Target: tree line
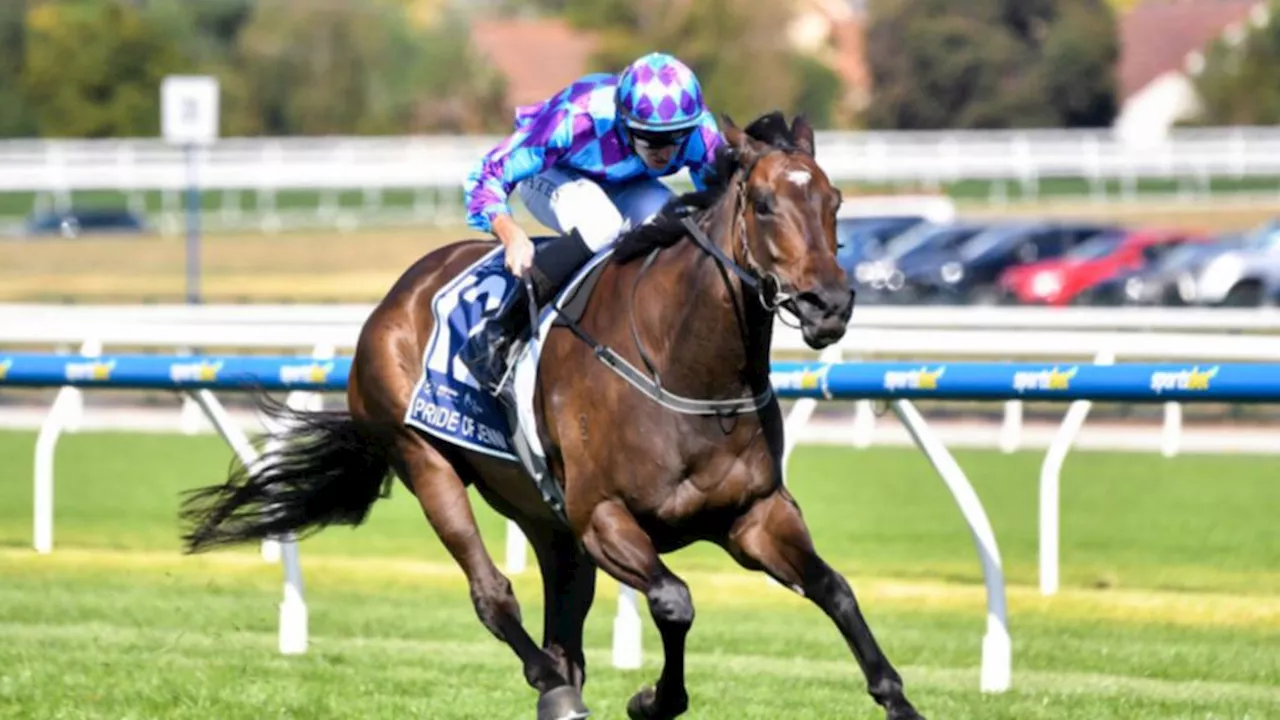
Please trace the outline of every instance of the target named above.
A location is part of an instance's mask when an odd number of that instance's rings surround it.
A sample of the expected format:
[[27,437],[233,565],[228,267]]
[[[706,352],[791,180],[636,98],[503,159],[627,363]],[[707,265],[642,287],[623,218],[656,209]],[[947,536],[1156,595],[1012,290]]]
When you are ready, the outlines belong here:
[[[557,15],[600,38],[590,69],[615,71],[638,55],[656,49],[675,53],[695,68],[715,109],[743,120],[773,108],[806,113],[818,126],[905,129],[1107,126],[1118,112],[1116,70],[1119,48],[1114,0],[870,0],[864,55],[874,88],[865,107],[853,107],[828,55],[801,53],[790,47],[785,32],[792,4],[747,0],[186,0],[5,0],[0,12],[0,137],[94,137],[155,136],[159,130],[159,84],[167,73],[216,74],[222,87],[222,132],[228,136],[501,132],[511,126],[505,81],[471,44],[467,24],[479,12]],[[1280,34],[1274,24],[1251,32],[1242,44],[1212,47],[1195,85],[1205,100],[1204,122],[1275,122],[1280,120],[1280,83],[1275,80]]]
[[403,0],[10,0],[0,7],[0,136],[92,137],[151,136],[159,132],[159,86],[164,75],[179,73],[213,74],[221,81],[222,131],[225,135],[383,134],[421,132],[479,132],[496,130],[511,113],[505,106],[505,82],[470,46],[465,17],[448,13],[429,26],[413,22]]

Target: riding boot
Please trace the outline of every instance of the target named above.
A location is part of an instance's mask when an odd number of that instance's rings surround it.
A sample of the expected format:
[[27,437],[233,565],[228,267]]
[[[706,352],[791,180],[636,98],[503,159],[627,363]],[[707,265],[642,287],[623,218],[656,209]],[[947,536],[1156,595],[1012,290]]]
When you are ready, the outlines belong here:
[[[497,395],[504,380],[513,348],[532,331],[533,312],[529,309],[529,294],[523,282],[513,284],[494,315],[479,332],[472,336],[459,352],[458,358],[466,365],[481,387]],[[589,260],[594,254],[585,243],[576,228],[568,233],[546,243],[536,250],[530,274],[536,308],[540,308],[550,301],[579,268]]]

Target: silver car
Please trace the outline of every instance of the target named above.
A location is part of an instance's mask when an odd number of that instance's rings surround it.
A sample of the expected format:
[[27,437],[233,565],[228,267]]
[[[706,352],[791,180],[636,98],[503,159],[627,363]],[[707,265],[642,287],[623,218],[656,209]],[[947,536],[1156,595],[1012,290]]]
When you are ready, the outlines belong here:
[[1199,305],[1245,307],[1263,305],[1280,291],[1280,222],[1272,222],[1250,233],[1240,247],[1220,254],[1210,260],[1193,276],[1180,278],[1179,291],[1189,302]]

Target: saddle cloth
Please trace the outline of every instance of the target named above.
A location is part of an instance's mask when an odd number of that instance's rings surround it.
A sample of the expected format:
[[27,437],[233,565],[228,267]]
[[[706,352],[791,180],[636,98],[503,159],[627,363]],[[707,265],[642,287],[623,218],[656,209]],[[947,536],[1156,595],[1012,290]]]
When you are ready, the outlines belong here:
[[[535,342],[524,343],[513,362],[512,379],[515,407],[509,408],[480,387],[457,355],[469,336],[478,331],[517,281],[505,268],[501,247],[489,252],[440,289],[430,303],[435,327],[422,356],[423,372],[414,389],[404,421],[408,425],[459,447],[519,463],[537,479],[545,472],[545,458],[533,410],[533,398],[542,343],[559,315],[549,306],[541,310]],[[553,303],[579,316],[594,283],[595,274],[613,252],[611,247],[596,254],[558,293]],[[535,238],[535,245],[541,245],[552,238]]]

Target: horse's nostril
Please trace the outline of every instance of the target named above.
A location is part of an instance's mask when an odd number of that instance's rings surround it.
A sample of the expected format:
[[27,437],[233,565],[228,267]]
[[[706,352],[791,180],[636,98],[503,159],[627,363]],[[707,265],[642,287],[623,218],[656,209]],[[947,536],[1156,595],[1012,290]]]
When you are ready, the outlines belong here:
[[820,293],[813,291],[806,291],[801,293],[797,297],[798,301],[804,304],[819,310],[824,310],[829,306]]

